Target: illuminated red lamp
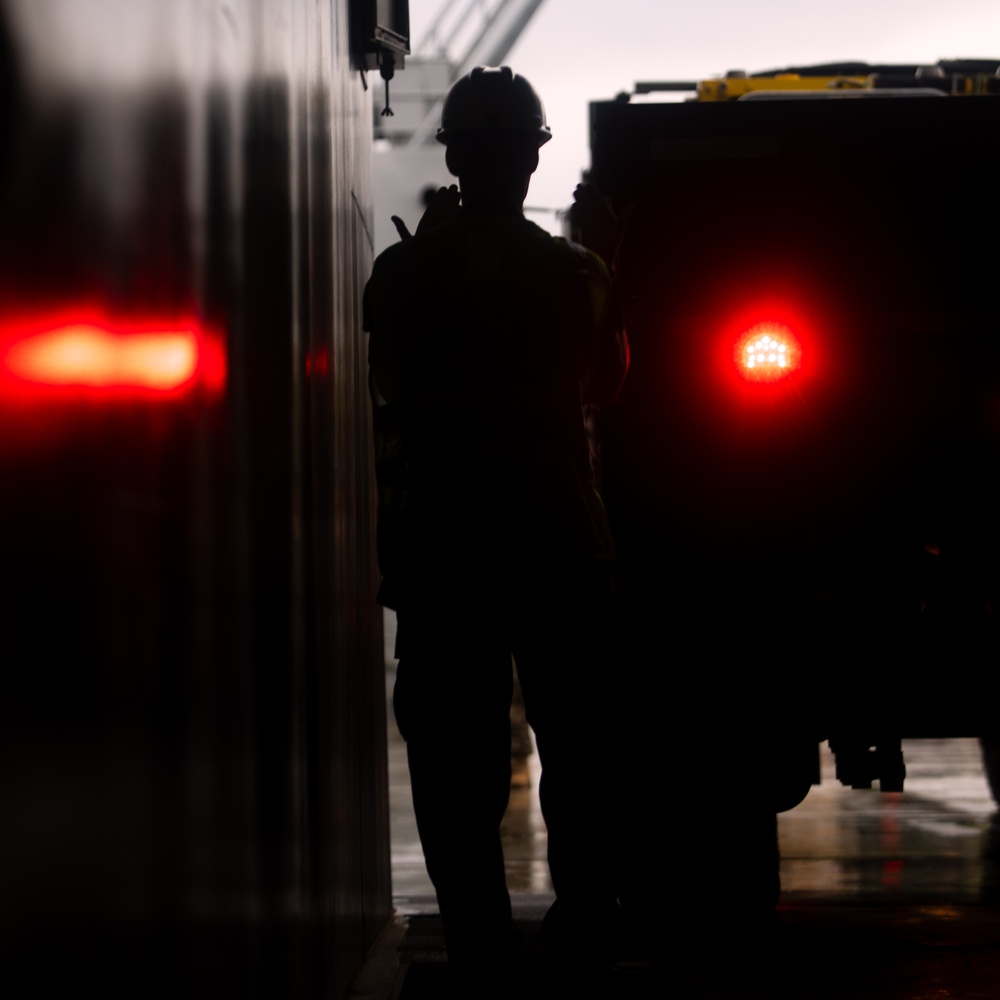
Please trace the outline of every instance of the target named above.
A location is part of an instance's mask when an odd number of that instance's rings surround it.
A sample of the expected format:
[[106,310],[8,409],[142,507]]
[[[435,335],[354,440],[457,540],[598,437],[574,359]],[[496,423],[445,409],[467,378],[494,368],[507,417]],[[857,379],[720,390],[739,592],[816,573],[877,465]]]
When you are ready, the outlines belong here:
[[798,341],[789,328],[781,324],[766,322],[757,324],[739,338],[735,351],[735,361],[740,374],[749,381],[762,382],[774,382],[785,378],[797,370],[801,363],[801,349]]
[[157,330],[154,323],[134,324],[132,329],[121,329],[102,321],[68,323],[64,321],[37,332],[6,335],[7,347],[0,350],[0,373],[20,385],[23,393],[34,387],[40,390],[90,391],[132,394],[171,394],[185,390],[199,381],[217,391],[225,382],[225,362],[219,345],[200,334],[192,325]]

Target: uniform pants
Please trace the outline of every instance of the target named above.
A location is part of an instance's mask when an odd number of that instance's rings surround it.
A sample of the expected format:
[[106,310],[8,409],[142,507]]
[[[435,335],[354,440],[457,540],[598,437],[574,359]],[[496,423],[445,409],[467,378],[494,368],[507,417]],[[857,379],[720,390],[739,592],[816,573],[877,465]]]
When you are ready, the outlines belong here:
[[610,564],[593,561],[494,573],[479,581],[432,581],[398,610],[397,655],[399,659],[394,696],[396,718],[407,748],[415,813],[429,875],[437,892],[450,959],[460,962],[495,958],[510,948],[511,922],[499,828],[509,797],[510,751],[511,654],[516,661],[528,720],[534,731],[541,764],[540,802],[547,829],[550,872],[561,913],[588,927],[599,928],[616,905],[615,869],[616,779],[614,730],[618,719],[615,690],[616,621]]

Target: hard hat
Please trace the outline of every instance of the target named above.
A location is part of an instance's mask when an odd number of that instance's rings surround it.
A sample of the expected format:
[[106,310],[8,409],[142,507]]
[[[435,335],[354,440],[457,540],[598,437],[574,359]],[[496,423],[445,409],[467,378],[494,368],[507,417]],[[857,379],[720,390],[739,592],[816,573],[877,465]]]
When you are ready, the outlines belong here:
[[457,134],[468,132],[517,132],[529,134],[540,147],[551,138],[551,131],[546,122],[544,109],[540,99],[528,81],[508,67],[487,67],[479,66],[457,81],[448,93],[442,112],[442,124],[437,133],[437,140],[446,144]]

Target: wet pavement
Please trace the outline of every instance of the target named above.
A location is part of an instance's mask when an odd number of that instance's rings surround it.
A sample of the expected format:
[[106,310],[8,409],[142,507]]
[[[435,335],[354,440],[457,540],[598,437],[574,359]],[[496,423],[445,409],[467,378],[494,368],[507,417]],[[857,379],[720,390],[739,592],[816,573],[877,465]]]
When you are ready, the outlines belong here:
[[[833,756],[822,748],[822,781],[798,807],[779,816],[782,889],[779,930],[750,941],[696,929],[694,946],[683,912],[678,914],[677,948],[667,943],[664,965],[626,964],[601,975],[562,964],[534,944],[540,920],[553,897],[545,862],[546,834],[537,805],[538,756],[527,760],[531,787],[514,788],[502,831],[516,922],[525,940],[515,960],[516,985],[510,997],[695,997],[711,1000],[775,997],[802,1000],[998,1000],[1000,996],[1000,824],[983,774],[977,740],[904,741],[908,773],[905,793],[851,790],[836,783]],[[446,964],[432,887],[426,877],[411,809],[403,744],[392,730],[389,747],[395,921],[360,980],[354,997],[379,1000],[486,995],[486,986],[457,982]],[[727,901],[719,899],[717,909],[724,925]],[[595,809],[600,807],[601,791],[595,788]]]

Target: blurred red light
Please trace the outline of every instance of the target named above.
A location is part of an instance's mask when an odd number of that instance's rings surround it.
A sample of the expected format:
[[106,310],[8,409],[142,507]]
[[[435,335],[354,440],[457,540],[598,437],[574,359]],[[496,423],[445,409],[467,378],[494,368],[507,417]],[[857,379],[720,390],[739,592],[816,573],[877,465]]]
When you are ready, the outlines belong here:
[[171,331],[118,335],[91,325],[76,325],[35,335],[15,343],[4,354],[3,365],[10,374],[25,381],[53,386],[84,386],[94,388],[129,388],[159,390],[174,390],[193,379],[198,359],[197,343],[193,332]]
[[0,326],[0,374],[8,394],[27,400],[39,393],[70,398],[81,393],[100,396],[175,395],[198,384],[217,392],[225,385],[225,361],[222,346],[190,322],[125,319],[119,322],[91,315],[74,317],[65,313],[57,317],[26,318]]

